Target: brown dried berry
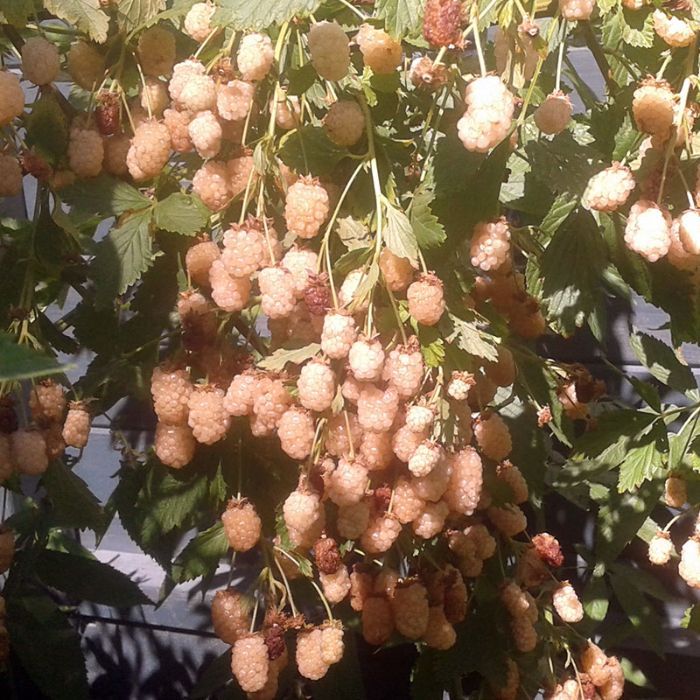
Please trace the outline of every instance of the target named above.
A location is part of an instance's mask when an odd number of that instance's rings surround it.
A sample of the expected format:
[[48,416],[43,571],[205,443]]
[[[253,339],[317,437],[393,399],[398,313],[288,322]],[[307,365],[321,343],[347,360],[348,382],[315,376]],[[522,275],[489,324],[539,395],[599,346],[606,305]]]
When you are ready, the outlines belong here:
[[280,657],[285,653],[286,647],[286,643],[284,637],[284,628],[277,624],[273,624],[273,625],[264,629],[263,634],[264,640],[268,650],[268,658],[272,661]]
[[341,556],[336,542],[333,538],[323,537],[316,541],[313,548],[314,557],[319,571],[325,574],[333,574],[338,570],[342,563]]

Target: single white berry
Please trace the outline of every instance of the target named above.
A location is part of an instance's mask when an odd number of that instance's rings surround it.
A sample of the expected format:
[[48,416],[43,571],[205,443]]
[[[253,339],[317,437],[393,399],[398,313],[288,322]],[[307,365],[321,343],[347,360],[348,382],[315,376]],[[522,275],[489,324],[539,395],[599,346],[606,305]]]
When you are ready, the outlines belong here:
[[237,65],[244,81],[258,81],[263,79],[269,72],[274,59],[274,51],[271,39],[267,35],[255,33],[244,36],[241,40],[237,54]]

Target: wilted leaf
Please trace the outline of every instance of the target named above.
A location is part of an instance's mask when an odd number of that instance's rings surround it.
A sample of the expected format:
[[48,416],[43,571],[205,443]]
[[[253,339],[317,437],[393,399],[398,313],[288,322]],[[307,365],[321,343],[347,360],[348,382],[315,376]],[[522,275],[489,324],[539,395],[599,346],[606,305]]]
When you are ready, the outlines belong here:
[[107,15],[102,11],[99,0],[44,0],[44,6],[47,11],[68,22],[77,26],[80,30],[86,32],[95,42],[102,43],[106,40],[109,21]]
[[269,356],[263,359],[258,366],[269,371],[282,371],[288,363],[297,364],[302,364],[320,353],[320,344],[316,343],[311,344],[298,348],[293,348],[289,349],[283,348],[279,348]]

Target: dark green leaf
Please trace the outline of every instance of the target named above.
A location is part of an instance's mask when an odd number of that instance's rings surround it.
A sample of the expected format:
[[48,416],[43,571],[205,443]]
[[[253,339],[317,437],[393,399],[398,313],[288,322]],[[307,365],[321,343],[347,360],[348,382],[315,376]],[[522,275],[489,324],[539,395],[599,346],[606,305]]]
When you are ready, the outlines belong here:
[[658,503],[662,491],[663,485],[660,481],[644,482],[636,493],[619,494],[611,490],[607,497],[607,502],[599,508],[596,551],[600,559],[605,562],[613,561],[635,536],[642,526],[653,509]]
[[71,599],[122,608],[151,603],[148,598],[130,578],[123,573],[95,559],[45,549],[39,555],[35,563],[37,574],[44,584],[62,591]]
[[639,589],[627,580],[616,575],[611,575],[610,580],[613,590],[622,607],[637,633],[646,641],[650,648],[660,655],[663,655],[663,635],[660,618],[651,605],[649,601]]
[[434,198],[434,193],[426,188],[421,187],[417,190],[413,200],[410,212],[410,219],[417,242],[420,247],[424,249],[430,249],[438,247],[445,241],[446,237],[445,229],[432,212],[430,205]]
[[111,230],[108,236],[99,243],[92,266],[92,273],[97,289],[97,302],[100,307],[112,304],[116,296],[122,294],[141,277],[153,262],[152,240],[150,228],[151,213],[149,209],[131,215],[117,227]]
[[283,162],[297,172],[319,176],[330,174],[337,164],[349,154],[345,148],[340,148],[330,141],[324,128],[311,125],[306,125],[292,132],[284,139],[279,154]]
[[27,142],[36,148],[40,154],[47,158],[53,164],[64,155],[68,144],[68,127],[66,117],[53,96],[45,95],[33,104],[31,113],[27,119]]
[[448,338],[448,342],[452,342],[456,339],[457,346],[468,353],[485,359],[489,361],[494,361],[498,359],[497,348],[490,336],[479,330],[474,323],[463,320],[454,316],[450,316],[452,322],[455,330],[453,334]]
[[569,219],[567,225],[558,229],[543,254],[540,263],[540,272],[542,276],[542,295],[547,301],[547,316],[559,324],[564,333],[570,334],[582,325],[597,303],[601,303],[600,298],[601,274],[607,263],[605,246],[599,235],[595,222],[590,213],[580,210],[578,215]]
[[[628,15],[619,10],[622,17],[623,27],[622,34],[622,38],[625,44],[634,47],[649,48],[653,46],[655,34],[652,13],[648,13],[642,20],[642,13],[632,13]],[[627,21],[627,19],[632,19],[634,26]]]
[[211,696],[223,686],[227,684],[231,679],[231,649],[229,649],[212,661],[204,670],[197,681],[189,696],[193,700],[202,700]]
[[317,74],[312,64],[308,63],[300,67],[292,69],[288,71],[288,82],[287,94],[291,96],[299,96],[306,92],[316,80]]
[[137,211],[151,206],[152,202],[135,188],[123,181],[105,175],[101,175],[95,178],[80,180],[73,185],[61,190],[61,198],[67,203],[87,212],[108,215],[120,215],[129,211]]
[[206,227],[211,213],[196,195],[190,195],[182,193],[175,193],[156,203],[153,212],[155,225],[161,229],[188,236],[193,236],[200,232]]
[[215,525],[193,537],[174,563],[171,574],[174,581],[180,583],[191,580],[212,573],[216,568],[220,560],[229,550],[229,543],[225,531],[221,522],[217,522]]
[[652,477],[662,464],[663,457],[668,451],[668,441],[665,426],[661,420],[657,420],[649,431],[644,433],[631,441],[628,445],[624,458],[620,465],[618,488],[620,492],[635,490],[641,484]]
[[650,373],[657,379],[672,388],[684,393],[694,400],[700,400],[700,395],[691,369],[666,343],[654,337],[635,329],[630,336],[630,344],[636,355],[642,364],[649,369]]
[[80,638],[77,632],[69,623],[66,617],[49,598],[38,594],[19,597],[11,596],[6,599],[7,613],[6,623],[12,643],[12,650],[33,681],[50,700],[88,700],[89,692],[84,658],[80,646]]
[[46,490],[49,499],[53,505],[52,520],[55,525],[72,528],[98,530],[103,522],[104,514],[99,502],[83,481],[60,461],[53,461],[42,477],[42,484]]
[[558,196],[543,219],[539,227],[541,231],[549,237],[555,234],[560,227],[566,220],[576,207],[578,203],[578,197],[567,192],[564,192]]
[[55,359],[23,345],[17,345],[7,333],[0,333],[0,381],[8,381],[34,378],[62,373],[70,367],[59,365]]

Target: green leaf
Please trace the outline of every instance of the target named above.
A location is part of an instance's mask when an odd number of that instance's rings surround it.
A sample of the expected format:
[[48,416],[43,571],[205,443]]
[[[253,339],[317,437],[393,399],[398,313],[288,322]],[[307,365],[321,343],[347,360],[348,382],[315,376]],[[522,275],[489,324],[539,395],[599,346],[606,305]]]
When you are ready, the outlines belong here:
[[421,26],[423,14],[423,3],[419,0],[377,0],[375,7],[378,17],[383,18],[387,32],[397,38],[401,38],[418,34]]
[[288,83],[287,94],[291,96],[300,96],[306,92],[313,84],[316,80],[317,76],[316,70],[311,63],[307,63],[302,66],[287,71]]
[[297,364],[302,364],[320,353],[320,343],[313,343],[299,348],[279,348],[269,356],[263,359],[258,366],[269,371],[283,371],[288,363]]
[[212,661],[204,670],[189,695],[190,700],[203,700],[212,696],[223,686],[230,682],[231,676],[231,649],[229,649]]
[[64,592],[72,599],[121,608],[150,603],[149,599],[127,575],[95,559],[51,550],[43,550],[35,561],[36,573],[44,584]]
[[609,570],[613,572],[616,576],[626,579],[629,585],[635,587],[645,594],[655,598],[659,600],[668,602],[674,600],[674,595],[668,591],[658,577],[641,568],[622,561],[617,561],[609,566]]
[[612,490],[608,494],[606,501],[600,508],[598,514],[598,525],[596,537],[596,553],[603,562],[612,562],[640,530],[649,515],[658,502],[664,485],[658,480],[643,483],[636,493],[619,494]]
[[586,617],[595,622],[600,623],[606,618],[609,607],[610,599],[610,595],[608,587],[603,577],[599,577],[593,576],[583,592],[582,601]]
[[75,474],[60,461],[54,461],[49,466],[42,478],[42,483],[53,506],[51,517],[53,523],[61,527],[97,530],[101,527],[104,518],[104,514],[98,500],[89,489],[83,480]]
[[693,632],[700,633],[700,604],[696,604],[687,608],[680,623],[680,626]]
[[489,335],[484,333],[478,329],[474,322],[469,322],[452,315],[449,316],[454,328],[454,333],[447,338],[448,342],[452,342],[456,339],[458,347],[468,353],[485,359],[489,361],[496,361],[498,357],[497,348]]
[[26,118],[28,144],[33,146],[53,164],[66,152],[68,142],[68,127],[66,117],[53,96],[44,95],[33,104],[31,114]]
[[557,197],[542,221],[539,226],[540,230],[550,238],[554,234],[566,220],[576,207],[578,203],[578,197],[567,192],[564,192]]
[[625,409],[623,410],[606,412],[600,416],[595,427],[582,435],[575,444],[573,453],[571,457],[572,461],[582,461],[586,459],[594,459],[600,464],[607,468],[613,468],[621,462],[627,451],[631,440],[641,432],[645,431],[648,427],[657,417],[654,413]]
[[[117,6],[117,20],[120,26],[128,32],[156,18],[159,12],[164,11],[166,4],[166,0],[120,0]],[[183,8],[183,15],[187,10]]]
[[421,186],[417,191],[413,199],[410,211],[410,220],[418,245],[424,249],[431,249],[441,246],[446,239],[445,229],[431,210],[430,205],[434,198],[434,192]]
[[152,205],[151,200],[127,183],[105,175],[101,175],[95,178],[79,180],[73,185],[61,190],[61,196],[63,200],[81,210],[95,214],[112,215],[117,216],[129,211],[141,210]]
[[631,347],[642,364],[649,369],[650,373],[657,379],[672,388],[687,395],[694,400],[700,400],[700,395],[691,369],[666,343],[634,328],[629,338]]
[[329,175],[338,163],[350,154],[347,149],[338,147],[328,137],[324,128],[319,126],[306,125],[294,131],[284,138],[279,154],[283,162],[297,172],[319,176]]
[[657,469],[661,466],[663,456],[668,450],[668,443],[666,430],[662,421],[658,420],[652,426],[650,430],[632,441],[629,445],[624,458],[620,465],[618,488],[619,492],[631,491],[637,488],[645,481],[652,478]]
[[370,247],[357,247],[345,253],[335,262],[334,269],[341,277],[346,275],[351,271],[360,267],[370,259],[373,249]]
[[45,696],[51,700],[88,700],[89,693],[85,662],[80,646],[80,636],[54,602],[47,597],[39,594],[31,594],[22,597],[10,596],[6,599],[7,614],[6,623],[12,643],[12,650],[17,656],[22,666]]
[[608,13],[611,10],[619,6],[620,0],[598,0],[597,5],[601,14],[603,15]]
[[632,13],[631,17],[635,22],[636,27],[627,22],[628,15],[619,10],[623,23],[622,38],[625,44],[629,46],[641,48],[649,48],[653,46],[655,34],[652,13],[648,14],[641,24],[638,17],[634,16],[638,13]]
[[104,307],[114,303],[115,297],[122,294],[139,279],[153,262],[152,239],[150,230],[151,213],[149,209],[131,215],[117,227],[111,230],[107,237],[98,244],[92,266],[92,275],[97,287],[97,304]]
[[207,224],[211,213],[197,196],[181,193],[174,193],[163,200],[157,202],[153,210],[154,224],[159,228],[171,232],[187,236],[193,236],[202,231]]
[[547,302],[547,316],[557,323],[565,334],[572,334],[577,328],[582,326],[588,316],[600,301],[601,273],[607,263],[606,256],[606,249],[599,235],[595,222],[590,213],[580,210],[578,215],[570,219],[566,226],[559,228],[542,255],[540,263],[540,273],[542,277],[542,294]]
[[70,366],[60,365],[55,359],[26,346],[21,346],[16,344],[10,335],[0,332],[0,381],[7,381],[33,378],[64,373]]
[[627,580],[616,575],[610,575],[609,579],[614,592],[624,611],[637,632],[657,654],[663,655],[663,635],[661,621],[659,617],[644,594]]
[[423,358],[427,366],[432,367],[439,367],[444,363],[445,357],[445,345],[438,329],[434,327],[418,326],[418,337],[421,347]]
[[211,527],[193,537],[178,557],[172,568],[171,576],[176,583],[180,583],[213,573],[222,557],[229,551],[229,543],[222,524],[220,520]]
[[415,268],[418,264],[418,244],[410,221],[407,215],[401,210],[387,203],[386,208],[386,227],[384,231],[384,239],[387,246],[394,254],[402,258],[407,258]]
[[306,16],[314,12],[320,4],[320,0],[258,0],[254,2],[247,0],[220,0],[220,7],[215,14],[213,20],[215,24],[237,30],[253,29],[258,30],[287,21],[296,16]]
[[96,42],[101,43],[106,41],[109,21],[108,17],[101,9],[99,0],[44,0],[44,7],[50,13],[76,27],[87,34]]
[[35,14],[34,4],[32,0],[4,0],[1,9],[0,15],[4,15],[8,23],[22,28],[27,22],[29,18]]

